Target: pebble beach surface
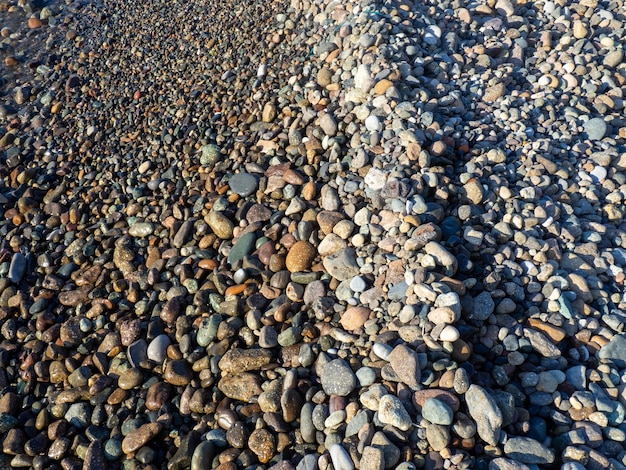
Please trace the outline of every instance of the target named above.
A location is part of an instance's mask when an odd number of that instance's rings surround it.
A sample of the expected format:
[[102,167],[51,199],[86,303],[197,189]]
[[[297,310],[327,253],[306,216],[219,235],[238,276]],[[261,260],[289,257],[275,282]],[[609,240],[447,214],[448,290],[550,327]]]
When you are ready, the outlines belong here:
[[623,0],[262,1],[168,0],[44,2],[0,0],[0,469],[170,469],[375,470],[392,469],[567,470],[626,469],[626,222],[626,121],[624,117],[626,8]]

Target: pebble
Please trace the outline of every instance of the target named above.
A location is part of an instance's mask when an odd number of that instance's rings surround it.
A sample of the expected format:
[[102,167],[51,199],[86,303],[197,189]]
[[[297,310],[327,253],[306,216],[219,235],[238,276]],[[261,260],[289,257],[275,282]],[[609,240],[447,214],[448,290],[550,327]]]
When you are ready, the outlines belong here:
[[505,444],[504,449],[506,455],[516,461],[528,464],[550,464],[554,462],[555,456],[555,452],[551,449],[545,446],[536,440],[526,437],[510,437]]
[[436,45],[438,42],[442,34],[442,31],[440,27],[436,25],[430,25],[425,29],[423,38],[425,43],[429,45]]
[[502,414],[493,398],[485,389],[478,385],[472,384],[464,395],[467,403],[469,413],[476,423],[478,433],[481,439],[487,443],[494,446],[499,442],[502,423]]
[[348,453],[340,444],[334,444],[330,449],[330,454],[333,466],[336,470],[353,470],[355,467],[353,462]]
[[0,111],[0,425],[2,440],[0,467],[119,468],[349,468],[621,468],[624,464],[623,285],[626,262],[623,198],[626,128],[623,117],[624,1],[444,3],[437,5],[396,2],[375,6],[303,1],[211,5],[202,0],[191,5],[11,2],[0,4],[0,49],[5,50]]
[[394,372],[398,375],[399,379],[411,388],[415,390],[419,389],[421,385],[421,372],[417,353],[404,344],[400,344],[392,350],[388,357],[389,362]]
[[336,395],[339,396],[347,396],[356,388],[357,384],[356,376],[350,367],[348,363],[341,359],[334,359],[324,366],[320,377],[320,381],[325,393],[330,396]]
[[297,241],[290,249],[285,262],[287,269],[291,272],[299,272],[309,270],[317,254],[315,249],[308,241]]
[[379,401],[378,412],[378,418],[382,423],[391,425],[403,431],[409,430],[412,424],[410,416],[406,409],[399,399],[395,395],[387,394],[381,397]]
[[242,197],[246,197],[254,193],[258,186],[257,180],[252,174],[244,172],[240,172],[235,174],[230,177],[229,182],[230,189],[235,193]]
[[446,403],[436,398],[428,398],[423,404],[421,412],[423,417],[431,423],[444,426],[451,425],[453,421],[453,411]]
[[167,356],[166,354],[167,348],[171,343],[170,339],[166,334],[161,334],[155,338],[151,341],[147,348],[147,358],[158,363],[162,363]]
[[343,328],[350,331],[357,330],[363,326],[370,316],[370,312],[369,308],[356,306],[347,308],[345,312],[342,314],[340,322]]
[[365,446],[363,450],[360,462],[360,470],[384,470],[385,466],[384,455],[383,451],[373,446]]
[[472,310],[470,318],[474,320],[483,321],[487,320],[494,311],[495,307],[495,304],[491,296],[488,292],[482,292],[474,298]]
[[359,274],[360,270],[356,262],[356,254],[353,248],[345,248],[324,258],[323,263],[324,267],[329,274],[338,280],[341,281],[349,280]]
[[122,451],[126,454],[130,454],[142,447],[158,435],[161,430],[161,425],[158,423],[146,423],[129,433],[122,441]]
[[20,282],[25,273],[26,265],[26,260],[25,256],[21,253],[17,253],[12,257],[10,265],[7,278],[12,282],[16,284]]
[[590,140],[595,141],[600,140],[604,138],[607,132],[607,125],[603,118],[593,118],[584,123],[583,127],[585,132]]

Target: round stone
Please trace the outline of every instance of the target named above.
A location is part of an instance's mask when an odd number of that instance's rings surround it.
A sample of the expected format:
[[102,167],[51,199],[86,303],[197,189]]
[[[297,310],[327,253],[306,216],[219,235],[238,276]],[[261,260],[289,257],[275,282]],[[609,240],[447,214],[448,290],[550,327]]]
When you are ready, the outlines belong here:
[[320,379],[320,381],[325,393],[330,396],[334,395],[343,396],[349,395],[357,386],[357,378],[347,362],[341,359],[335,359],[324,366]]
[[230,189],[235,193],[243,197],[248,196],[255,192],[258,186],[257,179],[252,175],[246,172],[242,172],[234,174],[230,177],[229,182]]
[[315,247],[307,241],[301,240],[294,244],[289,251],[285,262],[287,269],[291,272],[300,272],[309,270],[317,254]]
[[172,360],[167,363],[163,376],[164,379],[169,383],[176,386],[183,386],[188,384],[193,379],[193,373],[191,369],[191,365],[186,360]]
[[587,135],[588,139],[593,141],[597,140],[601,140],[606,135],[607,129],[607,125],[603,118],[593,118],[584,123],[583,127],[584,131]]

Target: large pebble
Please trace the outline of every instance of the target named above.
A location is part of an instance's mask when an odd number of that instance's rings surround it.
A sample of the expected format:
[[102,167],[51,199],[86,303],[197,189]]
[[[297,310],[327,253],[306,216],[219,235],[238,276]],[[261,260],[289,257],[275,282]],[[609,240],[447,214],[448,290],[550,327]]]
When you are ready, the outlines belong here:
[[356,376],[347,362],[341,359],[334,359],[324,366],[320,377],[320,381],[325,393],[329,395],[347,396],[356,388],[357,384]]
[[500,438],[501,428],[503,420],[501,412],[496,402],[486,390],[478,385],[472,383],[465,395],[465,399],[468,407],[468,411],[477,424],[477,430],[480,438],[491,445],[497,445]]
[[514,460],[527,464],[533,464],[544,465],[554,463],[555,456],[555,452],[541,443],[529,437],[510,437],[505,444],[504,449],[505,454]]
[[411,417],[402,403],[395,395],[388,394],[380,397],[378,412],[378,417],[381,422],[385,424],[389,424],[403,431],[409,430],[412,424]]
[[297,242],[290,248],[285,261],[285,265],[290,272],[300,272],[309,270],[317,254],[315,247],[307,241],[302,240]]

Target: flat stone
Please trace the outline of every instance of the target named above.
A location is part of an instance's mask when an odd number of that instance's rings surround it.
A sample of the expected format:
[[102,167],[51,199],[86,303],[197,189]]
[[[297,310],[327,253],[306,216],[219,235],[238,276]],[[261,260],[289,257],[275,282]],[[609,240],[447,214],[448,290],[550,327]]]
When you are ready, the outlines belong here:
[[244,349],[236,348],[230,350],[224,354],[222,358],[219,362],[219,366],[221,370],[232,374],[254,370],[258,370],[271,362],[272,355],[271,351],[264,349]]
[[351,279],[360,273],[360,270],[356,261],[356,254],[354,249],[350,247],[341,250],[331,255],[324,258],[323,263],[324,267],[328,273],[339,281],[343,281]]
[[603,118],[592,118],[583,124],[583,129],[586,134],[588,139],[594,141],[603,139],[607,132],[607,125]]
[[249,173],[245,172],[241,172],[235,174],[230,177],[229,182],[229,186],[232,191],[240,196],[244,197],[248,196],[252,194],[257,190],[258,186],[258,182],[256,177]]
[[543,465],[553,463],[555,458],[555,452],[539,442],[531,438],[525,437],[510,437],[504,445],[504,451],[507,456],[514,460],[527,464],[532,464]]

